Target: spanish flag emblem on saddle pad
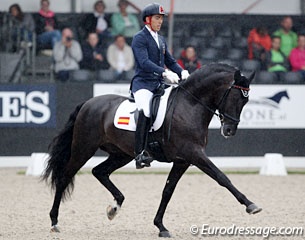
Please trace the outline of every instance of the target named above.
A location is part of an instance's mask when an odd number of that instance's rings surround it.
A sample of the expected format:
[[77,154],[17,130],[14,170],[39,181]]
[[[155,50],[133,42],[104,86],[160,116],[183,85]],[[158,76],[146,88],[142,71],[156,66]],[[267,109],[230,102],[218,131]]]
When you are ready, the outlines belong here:
[[128,125],[130,121],[130,117],[119,117],[117,124],[122,125],[120,124],[124,125]]

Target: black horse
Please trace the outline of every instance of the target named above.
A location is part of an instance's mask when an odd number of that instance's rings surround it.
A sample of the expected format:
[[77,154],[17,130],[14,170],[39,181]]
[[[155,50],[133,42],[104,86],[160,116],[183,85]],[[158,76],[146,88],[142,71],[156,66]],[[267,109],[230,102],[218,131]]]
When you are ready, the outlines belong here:
[[[262,210],[236,189],[230,181],[211,161],[206,155],[205,150],[207,144],[208,126],[214,114],[218,115],[221,123],[221,132],[224,137],[234,136],[238,126],[241,110],[248,100],[249,85],[254,76],[254,72],[248,79],[237,69],[226,64],[214,63],[205,66],[195,72],[171,92],[165,120],[161,129],[151,134],[161,144],[163,161],[174,162],[164,188],[160,205],[153,223],[158,227],[160,237],[170,237],[169,231],[164,227],[162,220],[167,206],[178,182],[190,165],[196,166],[231,192],[241,204],[245,205],[247,213],[254,214]],[[115,95],[103,95],[91,99],[77,107],[70,117],[64,128],[54,140],[50,146],[50,156],[48,164],[42,177],[46,180],[51,179],[51,184],[55,191],[54,202],[50,214],[52,225],[52,231],[59,231],[57,227],[60,202],[73,191],[74,176],[78,171],[95,153],[99,148],[107,152],[110,156],[105,161],[93,168],[92,173],[112,194],[116,204],[107,208],[107,213],[110,220],[116,215],[124,200],[124,196],[117,188],[109,178],[111,173],[127,164],[134,159],[134,132],[117,129],[113,123],[114,115],[119,105],[126,97]],[[160,152],[149,152],[158,160],[156,156],[160,156]]]

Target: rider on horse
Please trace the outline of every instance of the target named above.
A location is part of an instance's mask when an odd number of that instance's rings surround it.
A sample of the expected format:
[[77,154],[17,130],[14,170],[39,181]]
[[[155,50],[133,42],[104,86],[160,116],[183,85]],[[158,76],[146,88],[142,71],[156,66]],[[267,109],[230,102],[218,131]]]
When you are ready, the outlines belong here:
[[[150,119],[151,115],[150,106],[153,95],[164,82],[166,80],[171,83],[178,83],[180,78],[184,80],[189,76],[189,72],[187,70],[183,70],[177,63],[168,50],[167,45],[163,37],[157,34],[162,25],[164,15],[166,15],[163,7],[158,4],[154,3],[146,6],[142,12],[142,18],[146,26],[133,37],[132,48],[135,59],[135,75],[133,78],[131,85],[131,90],[134,96],[136,105],[139,112],[139,116],[135,136],[135,154],[137,155],[135,158],[137,169],[149,166],[152,159],[145,149],[146,145],[148,132],[150,127]],[[166,65],[168,69],[164,69]]]

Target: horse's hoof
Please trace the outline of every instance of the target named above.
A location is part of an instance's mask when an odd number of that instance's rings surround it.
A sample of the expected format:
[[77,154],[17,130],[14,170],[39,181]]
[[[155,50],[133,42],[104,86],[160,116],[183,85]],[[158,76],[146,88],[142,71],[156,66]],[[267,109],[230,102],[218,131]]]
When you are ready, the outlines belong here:
[[57,225],[53,225],[50,230],[50,232],[54,232],[59,233],[60,231],[59,227]]
[[170,231],[163,231],[159,232],[159,237],[168,238],[172,237],[171,236],[169,232]]
[[251,214],[255,214],[261,212],[262,210],[262,208],[260,208],[253,203],[254,204],[249,205],[246,209],[247,213]]
[[119,208],[118,206],[113,206],[109,205],[106,210],[108,219],[111,220],[117,215]]

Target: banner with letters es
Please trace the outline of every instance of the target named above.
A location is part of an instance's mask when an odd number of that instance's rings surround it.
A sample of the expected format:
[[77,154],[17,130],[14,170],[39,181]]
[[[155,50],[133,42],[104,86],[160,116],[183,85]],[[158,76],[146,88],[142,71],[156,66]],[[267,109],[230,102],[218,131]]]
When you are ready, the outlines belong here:
[[0,127],[56,127],[56,89],[55,85],[0,85]]
[[[249,94],[249,101],[245,106],[241,114],[239,128],[242,129],[305,129],[305,112],[303,106],[305,103],[305,85],[252,85]],[[116,94],[128,96],[129,84],[95,84],[93,91],[95,96],[106,94]],[[211,121],[209,128],[220,128],[220,123],[216,116]]]

